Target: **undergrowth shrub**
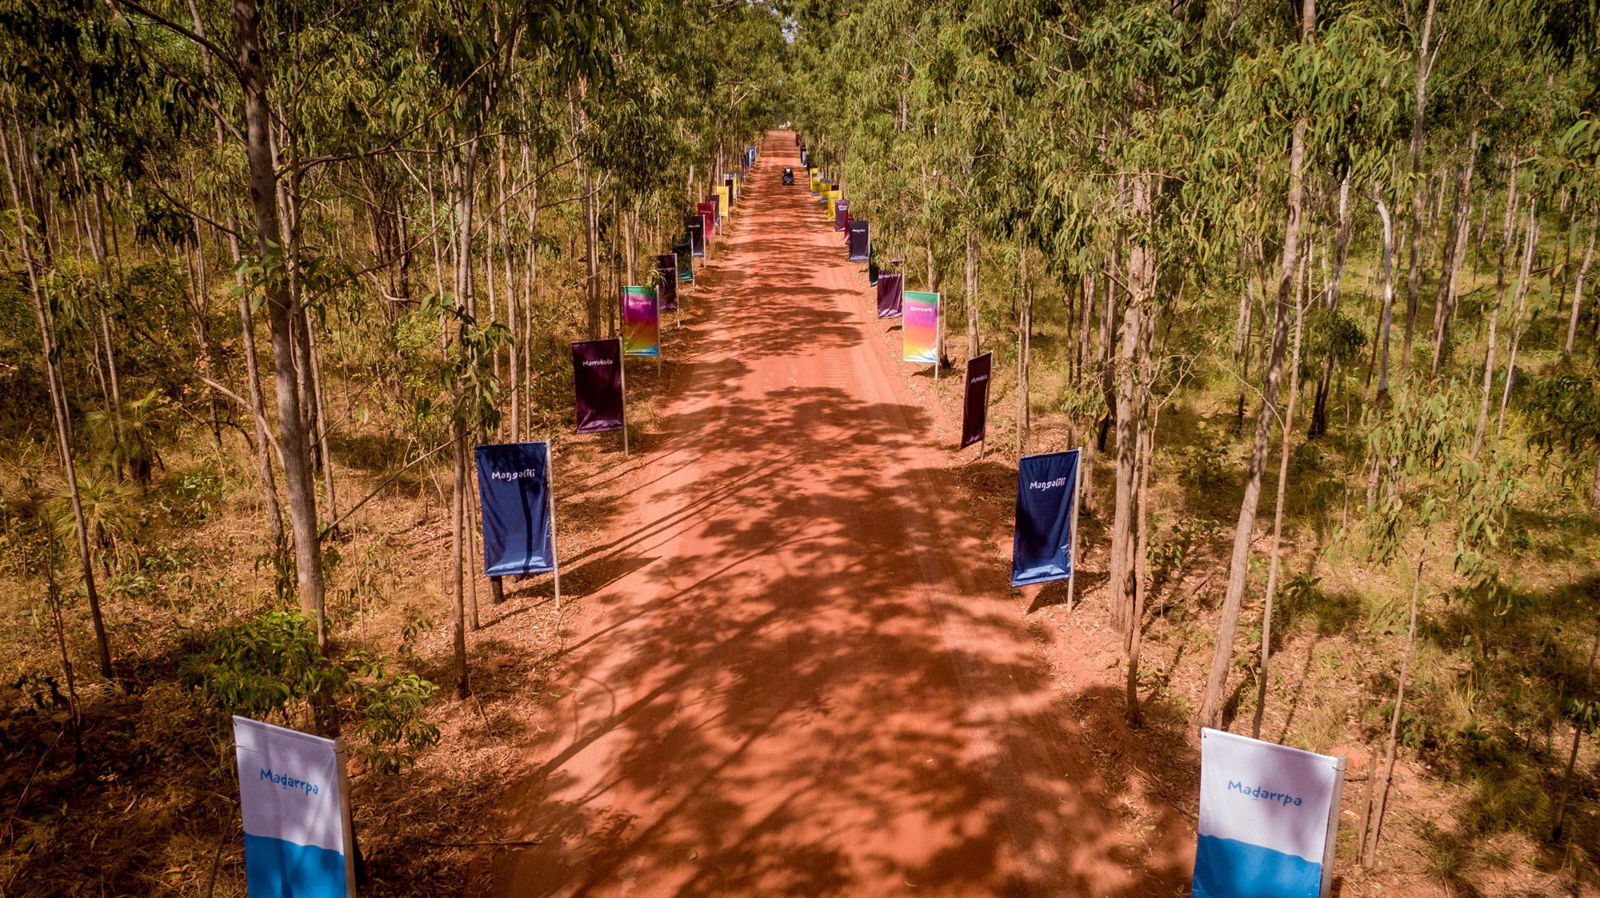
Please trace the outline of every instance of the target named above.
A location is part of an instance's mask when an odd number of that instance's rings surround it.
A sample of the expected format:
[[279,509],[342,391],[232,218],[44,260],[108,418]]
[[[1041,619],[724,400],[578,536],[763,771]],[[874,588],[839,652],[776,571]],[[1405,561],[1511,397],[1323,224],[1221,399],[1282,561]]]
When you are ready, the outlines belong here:
[[440,741],[439,729],[422,714],[438,686],[416,674],[392,672],[390,658],[360,651],[333,658],[319,651],[311,624],[296,612],[272,611],[214,630],[203,647],[189,655],[180,670],[180,681],[203,705],[220,713],[293,724],[297,719],[315,718],[324,730],[343,723],[356,736],[355,747],[376,771],[393,774],[413,766],[417,752]]

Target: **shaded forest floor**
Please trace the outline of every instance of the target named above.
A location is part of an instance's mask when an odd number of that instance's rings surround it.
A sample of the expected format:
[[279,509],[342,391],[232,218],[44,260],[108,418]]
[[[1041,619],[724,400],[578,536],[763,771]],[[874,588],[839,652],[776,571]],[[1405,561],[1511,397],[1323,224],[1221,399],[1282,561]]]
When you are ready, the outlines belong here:
[[[1405,575],[1368,566],[1346,528],[1362,499],[1347,487],[1361,451],[1336,433],[1296,452],[1291,470],[1286,561],[1263,735],[1297,746],[1351,755],[1337,863],[1344,897],[1600,895],[1600,755],[1590,742],[1579,757],[1567,841],[1555,848],[1545,841],[1571,731],[1553,714],[1525,716],[1535,697],[1582,669],[1586,625],[1568,610],[1594,599],[1600,534],[1592,517],[1565,513],[1563,497],[1528,459],[1507,594],[1489,608],[1446,594],[1431,599],[1419,649],[1416,713],[1408,722],[1378,873],[1361,874],[1355,860],[1365,775],[1381,743],[1404,624]],[[176,668],[213,625],[278,605],[249,466],[241,453],[171,454],[126,531],[136,561],[108,585],[107,614],[125,690],[98,682],[81,667],[85,740],[81,761],[65,741],[47,610],[30,583],[0,585],[0,617],[10,635],[0,646],[6,716],[0,723],[0,894],[242,894],[244,873],[228,734],[176,687]],[[1072,611],[1060,584],[1012,597],[1072,709],[1106,736],[1077,746],[1106,782],[1130,784],[1118,815],[1132,827],[1194,814],[1197,746],[1191,722],[1201,692],[1239,492],[1243,442],[1234,433],[1230,390],[1221,384],[1165,412],[1153,481],[1153,603],[1140,682],[1147,722],[1131,731],[1120,714],[1121,655],[1104,622],[1103,575],[1109,475],[1102,462],[1083,535],[1083,571]],[[402,776],[353,769],[356,825],[374,895],[439,895],[474,889],[484,855],[500,849],[493,815],[521,740],[545,723],[549,684],[561,661],[571,606],[556,610],[547,577],[510,585],[504,604],[489,605],[487,583],[475,584],[482,628],[470,636],[474,697],[462,702],[442,695],[429,709],[444,737]],[[405,474],[353,517],[330,551],[330,611],[341,645],[381,651],[441,685],[451,683],[443,478],[423,468]],[[599,551],[629,468],[610,437],[557,440],[566,592],[581,598],[623,573]],[[997,377],[988,457],[948,453],[963,494],[954,498],[992,534],[996,559],[1008,552],[1015,475],[1003,460],[1014,443],[1006,377]],[[1259,589],[1248,598],[1230,708],[1232,730],[1247,729],[1253,706]],[[910,372],[940,445],[953,446],[959,422],[959,376],[932,380]],[[1033,451],[1065,448],[1057,377],[1036,372]],[[361,494],[387,479],[383,453],[352,439],[338,448],[346,494]],[[647,452],[658,379],[630,381],[639,447]],[[75,659],[92,657],[80,600],[71,600],[67,624]],[[898,332],[881,327],[882,351],[898,352]],[[1048,321],[1034,346],[1050,345]]]

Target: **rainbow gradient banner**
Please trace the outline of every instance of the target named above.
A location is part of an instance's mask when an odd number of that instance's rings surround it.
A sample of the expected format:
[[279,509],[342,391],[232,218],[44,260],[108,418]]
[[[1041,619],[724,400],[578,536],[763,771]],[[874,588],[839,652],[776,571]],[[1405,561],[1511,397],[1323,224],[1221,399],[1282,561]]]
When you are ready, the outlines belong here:
[[659,318],[656,291],[650,288],[639,286],[624,286],[622,291],[623,342],[624,354],[651,357],[660,357]]
[[936,292],[904,291],[902,308],[903,362],[930,364],[938,364],[938,346],[940,303],[940,294]]

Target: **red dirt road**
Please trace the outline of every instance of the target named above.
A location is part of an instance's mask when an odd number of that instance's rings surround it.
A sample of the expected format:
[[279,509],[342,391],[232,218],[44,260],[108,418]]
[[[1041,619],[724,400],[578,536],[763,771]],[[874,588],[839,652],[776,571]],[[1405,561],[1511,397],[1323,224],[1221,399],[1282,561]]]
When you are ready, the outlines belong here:
[[[781,167],[799,165],[791,132],[774,132],[713,260],[713,286],[690,298],[684,327],[665,331],[669,363],[659,422],[607,491],[619,502],[613,540],[568,563],[606,571],[580,605],[555,681],[554,708],[527,748],[524,769],[508,772],[502,838],[541,841],[492,857],[495,896],[1175,895],[1184,893],[1191,835],[1135,830],[1121,799],[1128,786],[1101,781],[1083,757],[1094,735],[1067,713],[1072,696],[1054,685],[1005,581],[993,534],[971,532],[928,415],[907,384],[913,370],[885,354],[867,283],[803,185],[781,186]],[[655,377],[647,361],[629,379]]]

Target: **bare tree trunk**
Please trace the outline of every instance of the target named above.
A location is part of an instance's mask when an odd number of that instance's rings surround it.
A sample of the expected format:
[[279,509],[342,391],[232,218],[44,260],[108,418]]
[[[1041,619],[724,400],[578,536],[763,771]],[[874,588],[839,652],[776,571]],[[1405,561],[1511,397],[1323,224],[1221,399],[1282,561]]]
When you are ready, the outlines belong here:
[[52,411],[52,421],[59,455],[72,509],[77,547],[96,645],[98,667],[102,678],[113,679],[113,673],[109,645],[93,569],[93,563],[80,491],[73,457],[64,387],[56,363],[57,352],[53,322],[38,274],[30,240],[30,228],[24,217],[28,208],[20,191],[16,172],[21,150],[20,139],[15,153],[7,130],[0,126],[0,150],[3,154],[9,192],[18,220],[17,237],[41,340],[41,347]]
[[1019,315],[1018,354],[1018,401],[1016,427],[1016,449],[1019,457],[1026,452],[1031,425],[1030,390],[1030,368],[1033,295],[1027,280],[1026,247],[1022,246],[1020,252],[1019,269],[1022,282]]
[[980,351],[979,328],[979,277],[978,270],[979,256],[977,231],[970,227],[966,235],[965,258],[965,299],[967,307],[967,358],[977,357]]
[[[1303,113],[1296,120],[1291,137],[1285,234],[1279,268],[1275,320],[1271,357],[1264,377],[1262,405],[1253,440],[1250,463],[1235,536],[1215,649],[1200,713],[1200,724],[1215,728],[1221,726],[1227,676],[1232,659],[1233,645],[1248,572],[1248,562],[1272,426],[1277,414],[1278,393],[1287,349],[1290,311],[1294,298],[1296,266],[1299,262],[1304,190],[1302,176],[1308,120]],[[1302,0],[1301,42],[1311,43],[1315,19],[1315,0]]]
[[[273,348],[281,449],[295,548],[297,581],[301,611],[314,622],[319,645],[327,644],[323,579],[309,448],[301,410],[292,334],[293,319],[299,314],[281,272],[283,266],[268,264],[265,286]],[[268,105],[264,46],[261,41],[259,13],[255,0],[233,0],[232,15],[238,50],[236,64],[244,94],[251,198],[259,256],[268,261],[281,251],[283,241],[276,203],[277,177],[270,141],[271,112]]]
[[[261,388],[259,366],[250,296],[244,288],[244,276],[240,264],[243,257],[238,235],[239,225],[234,207],[229,206],[228,219],[232,228],[227,235],[230,259],[234,268],[234,280],[241,331],[241,340],[248,382],[246,395],[254,426],[257,460],[274,559],[280,558],[288,549],[272,464],[272,439],[267,427],[264,401]],[[196,0],[188,0],[187,5],[195,32],[202,37],[206,37],[206,28]],[[221,121],[214,121],[214,143],[220,150],[226,146],[226,135]],[[208,77],[212,75],[212,62],[209,52],[201,52],[202,67]],[[281,575],[276,586],[281,591],[283,586]],[[115,373],[112,378],[113,390],[117,390]],[[97,208],[100,204],[101,193],[97,192]],[[102,311],[102,329],[106,325]]]
[[1382,772],[1374,791],[1373,803],[1368,812],[1371,822],[1367,832],[1368,839],[1365,849],[1364,868],[1370,871],[1376,867],[1376,855],[1379,845],[1389,789],[1392,782],[1399,728],[1411,660],[1414,653],[1418,603],[1424,569],[1424,557],[1419,554],[1411,597],[1407,640],[1397,683],[1396,697],[1383,762]]
[[465,594],[464,585],[465,569],[464,544],[465,526],[466,428],[459,419],[452,424],[451,564],[451,579],[450,590],[453,602],[453,625],[452,644],[457,676],[456,685],[457,697],[463,699],[471,695],[466,649]]
[[1374,199],[1382,224],[1382,300],[1378,372],[1377,403],[1381,407],[1387,404],[1389,397],[1389,371],[1394,292],[1393,271],[1393,230],[1391,212],[1375,190]]
[[[1584,728],[1575,724],[1573,728],[1573,738],[1563,778],[1563,786],[1558,792],[1557,805],[1551,840],[1559,843],[1563,837],[1566,812],[1569,799],[1573,790],[1572,782]],[[1592,690],[1597,659],[1600,659],[1600,620],[1597,620],[1597,627],[1586,669],[1585,680],[1585,692]],[[1593,244],[1593,236],[1591,235],[1591,249]]]
[[1269,568],[1263,610],[1260,657],[1257,688],[1257,698],[1252,725],[1252,738],[1259,739],[1265,708],[1270,668],[1273,611],[1280,564],[1280,549],[1293,429],[1293,419],[1299,391],[1299,373],[1304,317],[1305,300],[1303,295],[1296,301],[1293,345],[1290,362],[1290,381],[1282,424],[1282,442],[1280,452],[1280,462],[1274,506],[1274,519],[1269,558]]
[[1477,130],[1469,137],[1469,157],[1455,184],[1450,231],[1444,250],[1444,271],[1440,281],[1436,302],[1434,320],[1434,348],[1431,372],[1435,377],[1442,365],[1448,341],[1448,334],[1457,298],[1457,288],[1461,264],[1465,256],[1469,234],[1472,208],[1470,194],[1476,156]]
[[1502,436],[1506,412],[1516,376],[1516,367],[1521,337],[1528,326],[1523,320],[1533,258],[1537,251],[1539,224],[1536,216],[1530,216],[1529,227],[1529,244],[1526,249],[1514,294],[1512,320],[1507,371],[1497,418],[1496,440]]
[[[1337,311],[1342,294],[1342,279],[1348,254],[1351,232],[1349,216],[1349,196],[1351,184],[1351,173],[1347,168],[1339,187],[1338,222],[1335,237],[1332,270],[1328,278],[1325,307],[1329,314]],[[1330,396],[1333,377],[1338,360],[1331,349],[1324,358],[1316,389],[1308,437],[1315,438],[1327,433],[1327,404]]]
[[1572,358],[1579,321],[1582,298],[1586,279],[1593,259],[1596,242],[1596,235],[1600,230],[1600,217],[1591,223],[1588,243],[1581,263],[1578,269],[1574,280],[1567,331],[1563,349],[1563,360],[1570,363]]
[[[1492,384],[1497,343],[1499,320],[1506,290],[1503,259],[1498,277],[1495,301],[1491,313],[1482,383],[1479,413],[1475,427],[1471,457],[1475,460],[1481,450],[1486,428],[1492,393]],[[1537,202],[1530,197],[1528,204],[1528,225],[1522,257],[1519,264],[1519,281],[1525,283],[1529,269],[1536,239]]]
[[[1117,457],[1108,589],[1108,602],[1112,624],[1128,647],[1136,601],[1137,492],[1139,476],[1137,403],[1140,389],[1148,386],[1139,384],[1141,338],[1154,288],[1154,251],[1146,242],[1135,239],[1127,254],[1127,302],[1120,329],[1120,348],[1115,367],[1116,449]],[[1131,215],[1136,220],[1149,215],[1152,205],[1151,175],[1137,175],[1130,177]]]
[[1126,646],[1127,664],[1125,683],[1125,711],[1130,726],[1141,726],[1143,718],[1138,693],[1138,675],[1143,623],[1149,588],[1148,553],[1148,485],[1155,432],[1160,409],[1152,409],[1151,396],[1152,368],[1151,363],[1154,320],[1148,316],[1144,318],[1140,338],[1140,393],[1137,404],[1138,432],[1136,439],[1138,458],[1138,477],[1135,502],[1136,537],[1133,542],[1132,568],[1134,576],[1132,611]]
[[1420,283],[1419,256],[1425,210],[1425,183],[1421,177],[1422,151],[1428,86],[1437,52],[1431,43],[1437,0],[1429,0],[1425,14],[1421,39],[1417,57],[1410,155],[1413,210],[1408,241],[1407,306],[1401,358],[1402,369],[1409,371],[1411,360]]

